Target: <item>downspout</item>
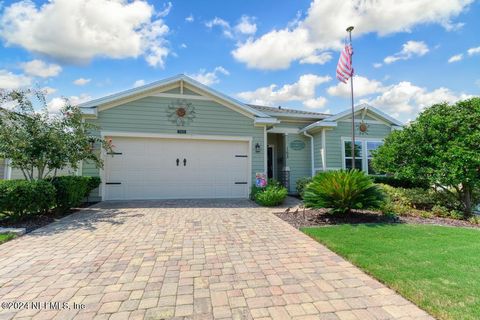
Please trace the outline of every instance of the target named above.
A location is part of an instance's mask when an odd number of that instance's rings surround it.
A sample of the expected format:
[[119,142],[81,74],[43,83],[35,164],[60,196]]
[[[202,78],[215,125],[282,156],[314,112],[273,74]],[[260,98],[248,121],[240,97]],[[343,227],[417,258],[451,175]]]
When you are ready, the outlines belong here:
[[315,175],[314,155],[314,138],[313,136],[309,134],[305,131],[306,132],[303,132],[305,136],[309,137],[311,142],[311,176],[314,177]]

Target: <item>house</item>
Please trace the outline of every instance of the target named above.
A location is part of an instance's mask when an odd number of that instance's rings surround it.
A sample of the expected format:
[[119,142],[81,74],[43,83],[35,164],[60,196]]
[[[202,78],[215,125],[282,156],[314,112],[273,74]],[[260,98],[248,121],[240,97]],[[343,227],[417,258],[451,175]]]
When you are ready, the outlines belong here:
[[[97,169],[92,163],[84,162],[81,168],[82,175],[102,176],[102,183],[98,196],[102,200],[136,199],[225,198],[246,198],[258,172],[282,182],[291,193],[295,193],[295,184],[299,178],[313,175],[317,172],[351,167],[350,153],[351,125],[350,110],[335,115],[313,112],[246,104],[210,88],[184,75],[173,77],[91,101],[80,105],[86,121],[96,124],[99,129],[96,134],[111,141],[113,152],[102,154],[104,169]],[[402,124],[374,107],[364,104],[356,107],[356,127],[358,151],[356,166],[369,173],[373,173],[370,163],[370,152],[379,146],[384,138],[393,130],[400,128]]]

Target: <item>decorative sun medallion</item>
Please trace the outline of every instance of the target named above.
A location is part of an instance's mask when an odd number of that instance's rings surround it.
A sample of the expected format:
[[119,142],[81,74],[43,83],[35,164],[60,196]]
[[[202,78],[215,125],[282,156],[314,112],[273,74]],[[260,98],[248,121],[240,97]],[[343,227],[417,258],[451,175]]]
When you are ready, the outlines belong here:
[[360,132],[360,134],[364,135],[368,134],[368,130],[369,126],[368,124],[362,121],[359,125],[358,127]]
[[187,125],[192,122],[195,117],[195,111],[193,105],[189,102],[185,100],[180,99],[171,102],[168,106],[167,111],[168,117],[170,121],[178,126],[183,126]]

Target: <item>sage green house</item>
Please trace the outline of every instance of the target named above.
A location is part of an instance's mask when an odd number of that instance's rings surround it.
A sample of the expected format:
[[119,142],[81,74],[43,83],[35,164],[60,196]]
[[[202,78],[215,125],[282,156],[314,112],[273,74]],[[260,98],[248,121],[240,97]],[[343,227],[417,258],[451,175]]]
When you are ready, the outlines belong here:
[[[279,180],[294,194],[297,179],[313,175],[317,172],[351,167],[351,120],[349,111],[334,115],[305,111],[245,104],[210,88],[184,75],[174,77],[81,104],[85,120],[99,126],[96,134],[108,140],[113,147],[111,152],[102,152],[104,167],[99,169],[89,162],[82,163],[80,174],[102,177],[102,184],[97,196],[102,200],[136,199],[221,198],[246,198],[258,175]],[[384,138],[393,130],[399,129],[403,124],[369,105],[360,105],[355,109],[356,119],[355,125],[357,152],[356,166],[369,173],[374,173],[369,164],[370,152],[379,146]]]

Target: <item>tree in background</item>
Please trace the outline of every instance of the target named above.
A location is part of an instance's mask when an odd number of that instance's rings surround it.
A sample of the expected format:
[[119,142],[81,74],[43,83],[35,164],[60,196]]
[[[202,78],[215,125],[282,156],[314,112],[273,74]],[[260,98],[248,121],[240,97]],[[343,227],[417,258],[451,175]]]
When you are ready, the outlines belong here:
[[478,193],[480,189],[480,98],[473,98],[452,104],[443,103],[434,105],[424,110],[416,120],[402,130],[396,131],[387,137],[384,144],[374,154],[373,165],[376,170],[401,178],[427,180],[434,188],[443,190],[459,200],[463,206],[462,210],[467,216],[471,214],[478,198]]
[[57,171],[67,168],[77,169],[80,162],[85,160],[92,161],[98,167],[103,166],[99,150],[94,150],[94,145],[98,145],[107,150],[111,149],[108,143],[100,138],[90,134],[99,128],[91,124],[82,122],[82,116],[79,108],[71,105],[67,99],[63,108],[57,113],[50,113],[47,108],[45,97],[41,91],[33,90],[0,90],[0,106],[7,106],[8,110],[0,108],[0,158],[9,159],[11,167],[21,170],[26,180],[37,180],[56,176]]

